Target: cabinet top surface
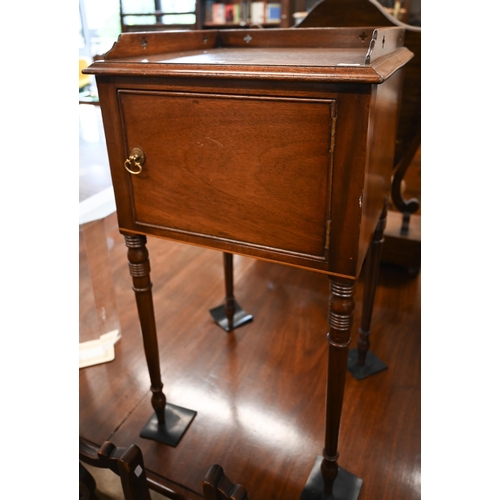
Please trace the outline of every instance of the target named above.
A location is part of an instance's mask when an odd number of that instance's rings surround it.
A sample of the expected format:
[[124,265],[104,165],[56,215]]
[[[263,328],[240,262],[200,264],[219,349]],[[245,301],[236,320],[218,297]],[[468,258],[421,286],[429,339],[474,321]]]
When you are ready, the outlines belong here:
[[232,65],[243,66],[247,65],[264,66],[294,66],[307,67],[359,66],[364,65],[366,50],[360,49],[348,49],[344,48],[333,51],[326,48],[297,48],[292,51],[286,48],[268,48],[264,49],[252,48],[216,48],[208,50],[201,50],[174,52],[174,53],[153,55],[148,58],[135,58],[136,62],[147,63],[210,65]]
[[97,75],[144,76],[194,76],[246,78],[297,79],[377,83],[381,83],[413,56],[403,45],[405,31],[401,28],[362,28],[294,28],[290,29],[157,32],[127,33],[121,35],[118,40],[102,61],[98,61],[83,72]]

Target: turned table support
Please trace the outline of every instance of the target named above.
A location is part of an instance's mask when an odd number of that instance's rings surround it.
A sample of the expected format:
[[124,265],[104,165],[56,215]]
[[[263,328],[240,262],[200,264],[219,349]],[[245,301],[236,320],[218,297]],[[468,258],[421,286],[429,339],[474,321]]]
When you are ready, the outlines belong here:
[[363,298],[362,320],[357,344],[358,350],[358,366],[364,366],[366,362],[366,356],[370,346],[370,330],[375,294],[379,275],[380,261],[382,246],[384,240],[383,235],[386,223],[387,211],[387,204],[385,204],[383,212],[380,218],[373,236],[366,264],[366,277]]
[[329,324],[328,343],[328,361],[327,384],[325,444],[321,469],[324,479],[324,493],[329,494],[332,490],[333,484],[338,474],[338,442],[346,373],[349,346],[351,342],[351,335],[352,320],[355,304],[353,299],[356,283],[330,276]]
[[151,402],[160,424],[165,423],[165,416],[166,398],[162,390],[163,384],[161,379],[159,355],[153,303],[152,298],[152,283],[150,279],[150,270],[149,255],[146,245],[146,237],[139,235],[129,236],[125,235],[125,243],[128,249],[127,255],[129,262],[129,271],[133,281],[133,285],[143,338],[144,349],[151,382]]
[[340,425],[342,410],[349,349],[355,304],[354,297],[356,286],[356,280],[352,279],[329,276],[330,284],[329,315],[329,331],[327,335],[328,345],[328,357],[326,401],[325,445],[322,457],[318,457],[301,496],[301,500],[317,500],[321,499],[352,500],[357,499],[363,481],[338,465],[339,452],[338,448]]
[[371,375],[380,372],[388,367],[370,351],[370,343],[371,323],[376,289],[379,275],[382,247],[384,239],[384,232],[386,224],[388,199],[386,199],[384,205],[383,210],[376,227],[365,262],[365,279],[363,295],[362,317],[356,349],[351,350],[349,354],[348,369],[353,376],[359,380]]
[[223,258],[225,285],[225,297],[224,304],[210,310],[210,313],[219,326],[227,332],[229,332],[253,320],[253,316],[245,312],[236,301],[234,295],[233,253],[223,252]]
[[233,263],[233,254],[223,252],[224,271],[225,281],[225,285],[226,293],[224,306],[225,312],[228,322],[228,328],[233,330],[233,321],[236,307],[236,303],[234,295],[234,282]]
[[176,446],[195,415],[196,412],[167,403],[166,397],[163,391],[161,376],[158,343],[152,295],[152,283],[150,279],[150,270],[149,255],[146,245],[146,237],[142,235],[124,235],[125,241],[128,251],[129,270],[132,278],[142,335],[144,348],[151,384],[151,402],[155,412],[141,432],[141,436],[147,438],[162,442],[171,446]]

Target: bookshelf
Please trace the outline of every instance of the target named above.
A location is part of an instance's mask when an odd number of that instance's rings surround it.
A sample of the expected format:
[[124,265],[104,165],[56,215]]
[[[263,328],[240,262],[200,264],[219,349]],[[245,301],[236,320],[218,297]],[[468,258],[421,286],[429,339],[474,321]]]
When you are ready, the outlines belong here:
[[200,11],[202,18],[202,26],[207,29],[214,28],[263,27],[279,27],[286,28],[292,26],[293,20],[290,11],[290,0],[263,0],[259,1],[245,0],[226,0],[225,2],[220,0],[199,0],[202,5]]
[[212,29],[261,27],[266,28],[278,27],[285,28],[291,27],[294,22],[291,10],[291,2],[301,0],[198,0],[186,1],[186,8],[181,12],[166,8],[168,6],[161,0],[149,0],[149,6],[137,5],[135,0],[120,0],[120,15],[122,32],[170,30]]

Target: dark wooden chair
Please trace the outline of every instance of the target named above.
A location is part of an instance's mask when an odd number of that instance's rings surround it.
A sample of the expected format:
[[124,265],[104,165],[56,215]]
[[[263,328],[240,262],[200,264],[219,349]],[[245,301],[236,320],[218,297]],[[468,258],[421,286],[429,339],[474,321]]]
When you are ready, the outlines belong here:
[[81,464],[83,462],[98,468],[103,468],[111,470],[120,477],[122,487],[125,500],[151,500],[143,459],[142,453],[139,447],[133,444],[127,448],[118,448],[110,442],[106,441],[96,454],[93,449],[80,440],[80,496],[80,500],[97,500],[96,492],[96,483],[93,477]]
[[[118,448],[107,440],[98,451],[89,443],[80,438],[79,448],[80,466],[80,483],[79,488],[80,500],[98,500],[96,493],[97,486],[95,480],[87,469],[83,466],[82,462],[95,467],[109,469],[120,477],[122,487],[125,500],[151,500],[150,492],[142,453],[139,447],[133,444],[127,448]],[[203,495],[206,500],[249,500],[245,489],[239,485],[235,485],[228,479],[220,465],[214,464],[209,467],[203,482]],[[162,492],[172,498],[185,498],[170,490]]]
[[205,500],[249,500],[246,490],[240,485],[234,485],[225,475],[223,469],[220,465],[214,464],[209,467],[209,468],[203,483],[203,491]]
[[405,46],[414,53],[414,57],[405,67],[405,72],[399,122],[395,150],[393,183],[391,195],[393,203],[403,215],[402,235],[408,228],[410,215],[416,212],[419,207],[419,200],[415,198],[406,201],[402,195],[401,185],[405,174],[421,144],[421,28],[403,23],[387,13],[384,7],[374,0],[324,0],[317,3],[308,14],[296,27],[354,27],[383,26],[399,26],[405,28]]

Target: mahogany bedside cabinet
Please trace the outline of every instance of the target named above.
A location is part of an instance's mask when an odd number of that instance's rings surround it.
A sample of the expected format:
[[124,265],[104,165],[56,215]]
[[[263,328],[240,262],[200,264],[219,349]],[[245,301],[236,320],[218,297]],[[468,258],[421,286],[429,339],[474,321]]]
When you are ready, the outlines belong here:
[[362,480],[338,466],[338,444],[356,281],[371,242],[380,242],[392,166],[404,66],[413,56],[403,45],[404,29],[390,28],[324,28],[127,33],[122,35],[102,61],[94,63],[85,71],[96,76],[116,201],[119,228],[125,239],[151,382],[153,415],[140,435],[175,447],[197,412],[167,402],[162,387],[146,237],[155,236],[222,251],[226,262],[226,330],[238,326],[232,322],[242,312],[231,293],[231,256],[235,253],[324,273],[330,282],[325,446],[322,457],[318,457],[302,493],[301,499],[332,498],[357,499]]

